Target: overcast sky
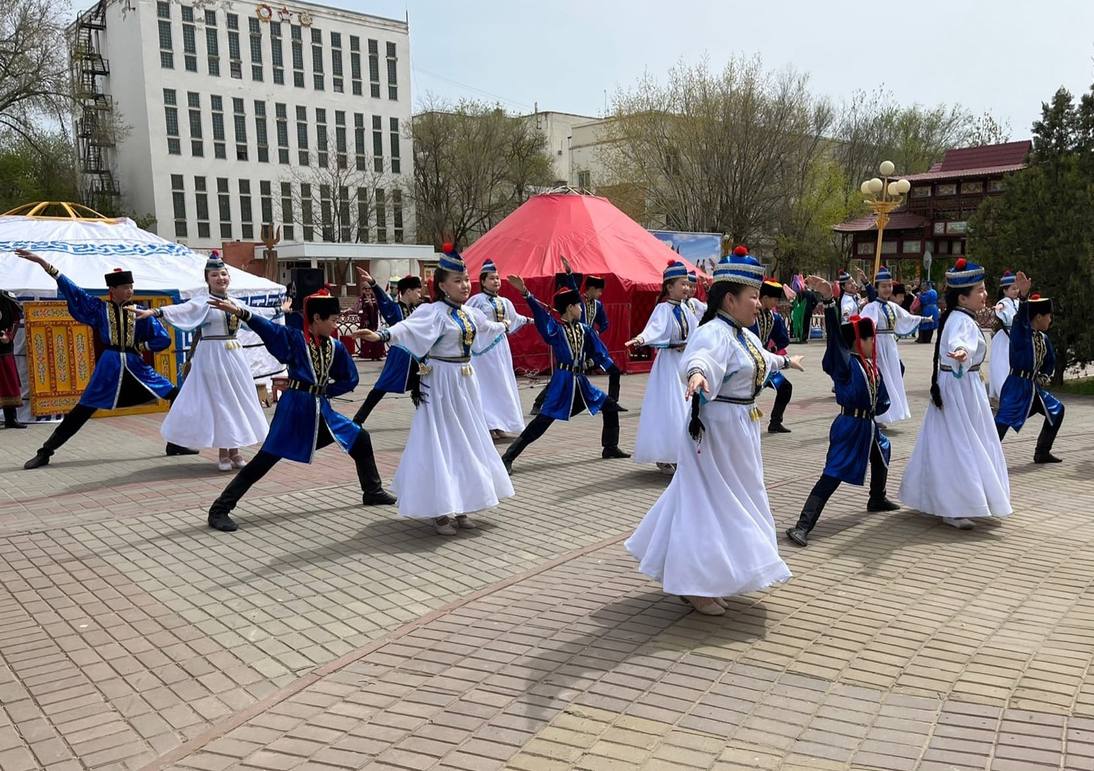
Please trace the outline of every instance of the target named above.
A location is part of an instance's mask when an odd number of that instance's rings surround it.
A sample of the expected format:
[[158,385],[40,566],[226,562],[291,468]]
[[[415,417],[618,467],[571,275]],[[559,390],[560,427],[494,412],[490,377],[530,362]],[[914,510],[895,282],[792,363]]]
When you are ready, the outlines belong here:
[[1031,122],[1039,116],[1040,106],[1061,84],[1080,94],[1094,82],[1094,3],[1090,0],[959,0],[869,3],[846,0],[797,1],[670,0],[333,0],[333,5],[399,19],[409,12],[415,104],[429,92],[444,97],[470,96],[500,102],[511,110],[530,111],[537,102],[540,109],[600,115],[617,87],[630,85],[646,70],[658,76],[682,58],[693,62],[706,54],[715,68],[733,54],[759,54],[770,69],[790,65],[809,74],[814,91],[840,100],[857,89],[870,90],[884,84],[902,103],[960,103],[977,114],[986,110],[1010,125],[1012,138],[1028,138]]

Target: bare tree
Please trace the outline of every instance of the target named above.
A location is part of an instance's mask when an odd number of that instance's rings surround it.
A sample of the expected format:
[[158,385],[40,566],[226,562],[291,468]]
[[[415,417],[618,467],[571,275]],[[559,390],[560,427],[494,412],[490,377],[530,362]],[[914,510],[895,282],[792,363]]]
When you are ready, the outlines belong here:
[[32,144],[36,144],[37,136],[33,128],[41,115],[50,115],[56,122],[62,122],[67,116],[71,96],[67,55],[69,47],[64,30],[64,9],[61,0],[0,0],[0,128],[13,132]]
[[728,233],[737,242],[772,233],[787,196],[800,186],[806,172],[824,148],[823,136],[832,124],[833,114],[829,105],[809,95],[806,76],[787,69],[774,74],[764,70],[759,58],[734,58],[719,72],[711,72],[706,63],[674,66],[664,84],[646,76],[633,89],[616,94],[612,120],[606,123],[601,158],[609,176],[608,185],[626,183],[640,190],[646,201],[645,225],[662,225],[673,229]]
[[546,138],[529,123],[498,108],[471,101],[464,101],[452,106],[433,101],[414,120],[410,130],[415,156],[413,194],[420,242],[438,245],[448,239],[465,245],[505,217],[527,199],[535,187],[548,184],[552,177],[550,159],[546,152]]

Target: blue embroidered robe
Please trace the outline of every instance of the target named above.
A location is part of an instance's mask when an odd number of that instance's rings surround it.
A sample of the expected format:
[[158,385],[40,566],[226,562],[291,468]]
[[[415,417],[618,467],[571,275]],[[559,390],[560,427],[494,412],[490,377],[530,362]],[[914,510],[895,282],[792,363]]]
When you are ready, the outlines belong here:
[[257,315],[250,315],[246,320],[247,325],[260,337],[272,356],[286,366],[289,379],[326,389],[321,396],[304,391],[287,389],[280,395],[268,435],[262,449],[278,457],[310,464],[315,451],[321,416],[335,441],[346,451],[350,450],[362,429],[333,408],[328,399],[352,391],[358,384],[358,372],[352,358],[341,342],[328,337],[313,343],[307,342],[302,331],[273,323]]
[[[406,349],[393,344],[388,350],[384,365],[373,389],[389,393],[404,393],[412,386],[412,374],[417,372],[418,362]],[[393,326],[407,318],[414,309],[392,298],[376,283],[372,289],[378,305],[380,314],[389,327]]]
[[[749,328],[759,339],[765,349],[774,352],[784,351],[790,344],[790,337],[785,322],[779,313],[761,308],[757,315],[757,321]],[[777,390],[787,378],[779,371],[773,371],[769,375],[764,387],[769,387]]]
[[1049,383],[1055,369],[1055,356],[1053,346],[1045,333],[1033,330],[1030,322],[1028,301],[1022,301],[1012,323],[1009,342],[1010,372],[1001,390],[996,423],[1020,431],[1031,412],[1035,399],[1040,399],[1049,422],[1054,425],[1060,418],[1063,408],[1062,404],[1042,386]]
[[153,317],[139,320],[121,306],[88,294],[63,275],[57,275],[58,293],[66,301],[70,315],[76,320],[91,327],[105,349],[97,360],[89,382],[79,401],[80,405],[100,409],[109,409],[139,405],[157,398],[166,398],[175,386],[143,361],[142,353],[159,352],[170,347],[170,336],[159,321]]
[[612,359],[593,327],[584,322],[561,323],[556,321],[530,293],[525,298],[531,310],[536,327],[542,337],[553,349],[555,365],[540,414],[558,420],[566,420],[586,407],[591,414],[597,414],[608,396],[592,385],[585,373],[585,362],[590,360],[605,372],[615,366]]
[[890,410],[890,402],[883,378],[878,370],[875,380],[871,380],[863,363],[847,346],[840,332],[840,312],[833,302],[825,306],[826,348],[821,367],[833,379],[837,402],[844,411],[857,411],[860,416],[841,414],[836,417],[830,429],[828,450],[823,474],[854,485],[863,485],[872,445],[876,442],[888,467],[890,456],[890,442],[874,418]]

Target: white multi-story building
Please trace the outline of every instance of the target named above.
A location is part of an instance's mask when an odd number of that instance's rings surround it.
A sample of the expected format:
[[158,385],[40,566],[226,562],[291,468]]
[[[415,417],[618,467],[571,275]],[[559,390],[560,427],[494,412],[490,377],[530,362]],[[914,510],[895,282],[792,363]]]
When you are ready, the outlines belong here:
[[197,248],[215,248],[228,241],[259,241],[263,224],[281,224],[283,241],[402,243],[404,237],[413,242],[408,191],[413,178],[411,146],[406,134],[411,118],[409,23],[295,1],[287,5],[210,0],[102,0],[75,22],[73,65],[81,96],[77,133],[83,182],[90,193],[120,194],[123,207],[134,215],[154,214],[158,234]]

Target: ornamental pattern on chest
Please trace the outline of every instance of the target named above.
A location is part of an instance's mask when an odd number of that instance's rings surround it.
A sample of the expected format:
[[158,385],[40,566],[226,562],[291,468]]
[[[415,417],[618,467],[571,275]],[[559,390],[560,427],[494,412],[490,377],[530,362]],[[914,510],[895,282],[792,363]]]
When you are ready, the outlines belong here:
[[325,387],[329,381],[329,373],[334,359],[334,343],[332,339],[326,338],[317,342],[308,342],[308,351],[315,378],[315,386]]
[[106,313],[108,324],[108,332],[109,340],[105,344],[124,348],[131,347],[135,344],[136,330],[136,316],[125,311],[123,306],[119,306],[106,301]]
[[585,344],[585,326],[580,322],[571,322],[562,324],[565,334],[566,341],[569,348],[572,360],[575,364],[582,360]]

